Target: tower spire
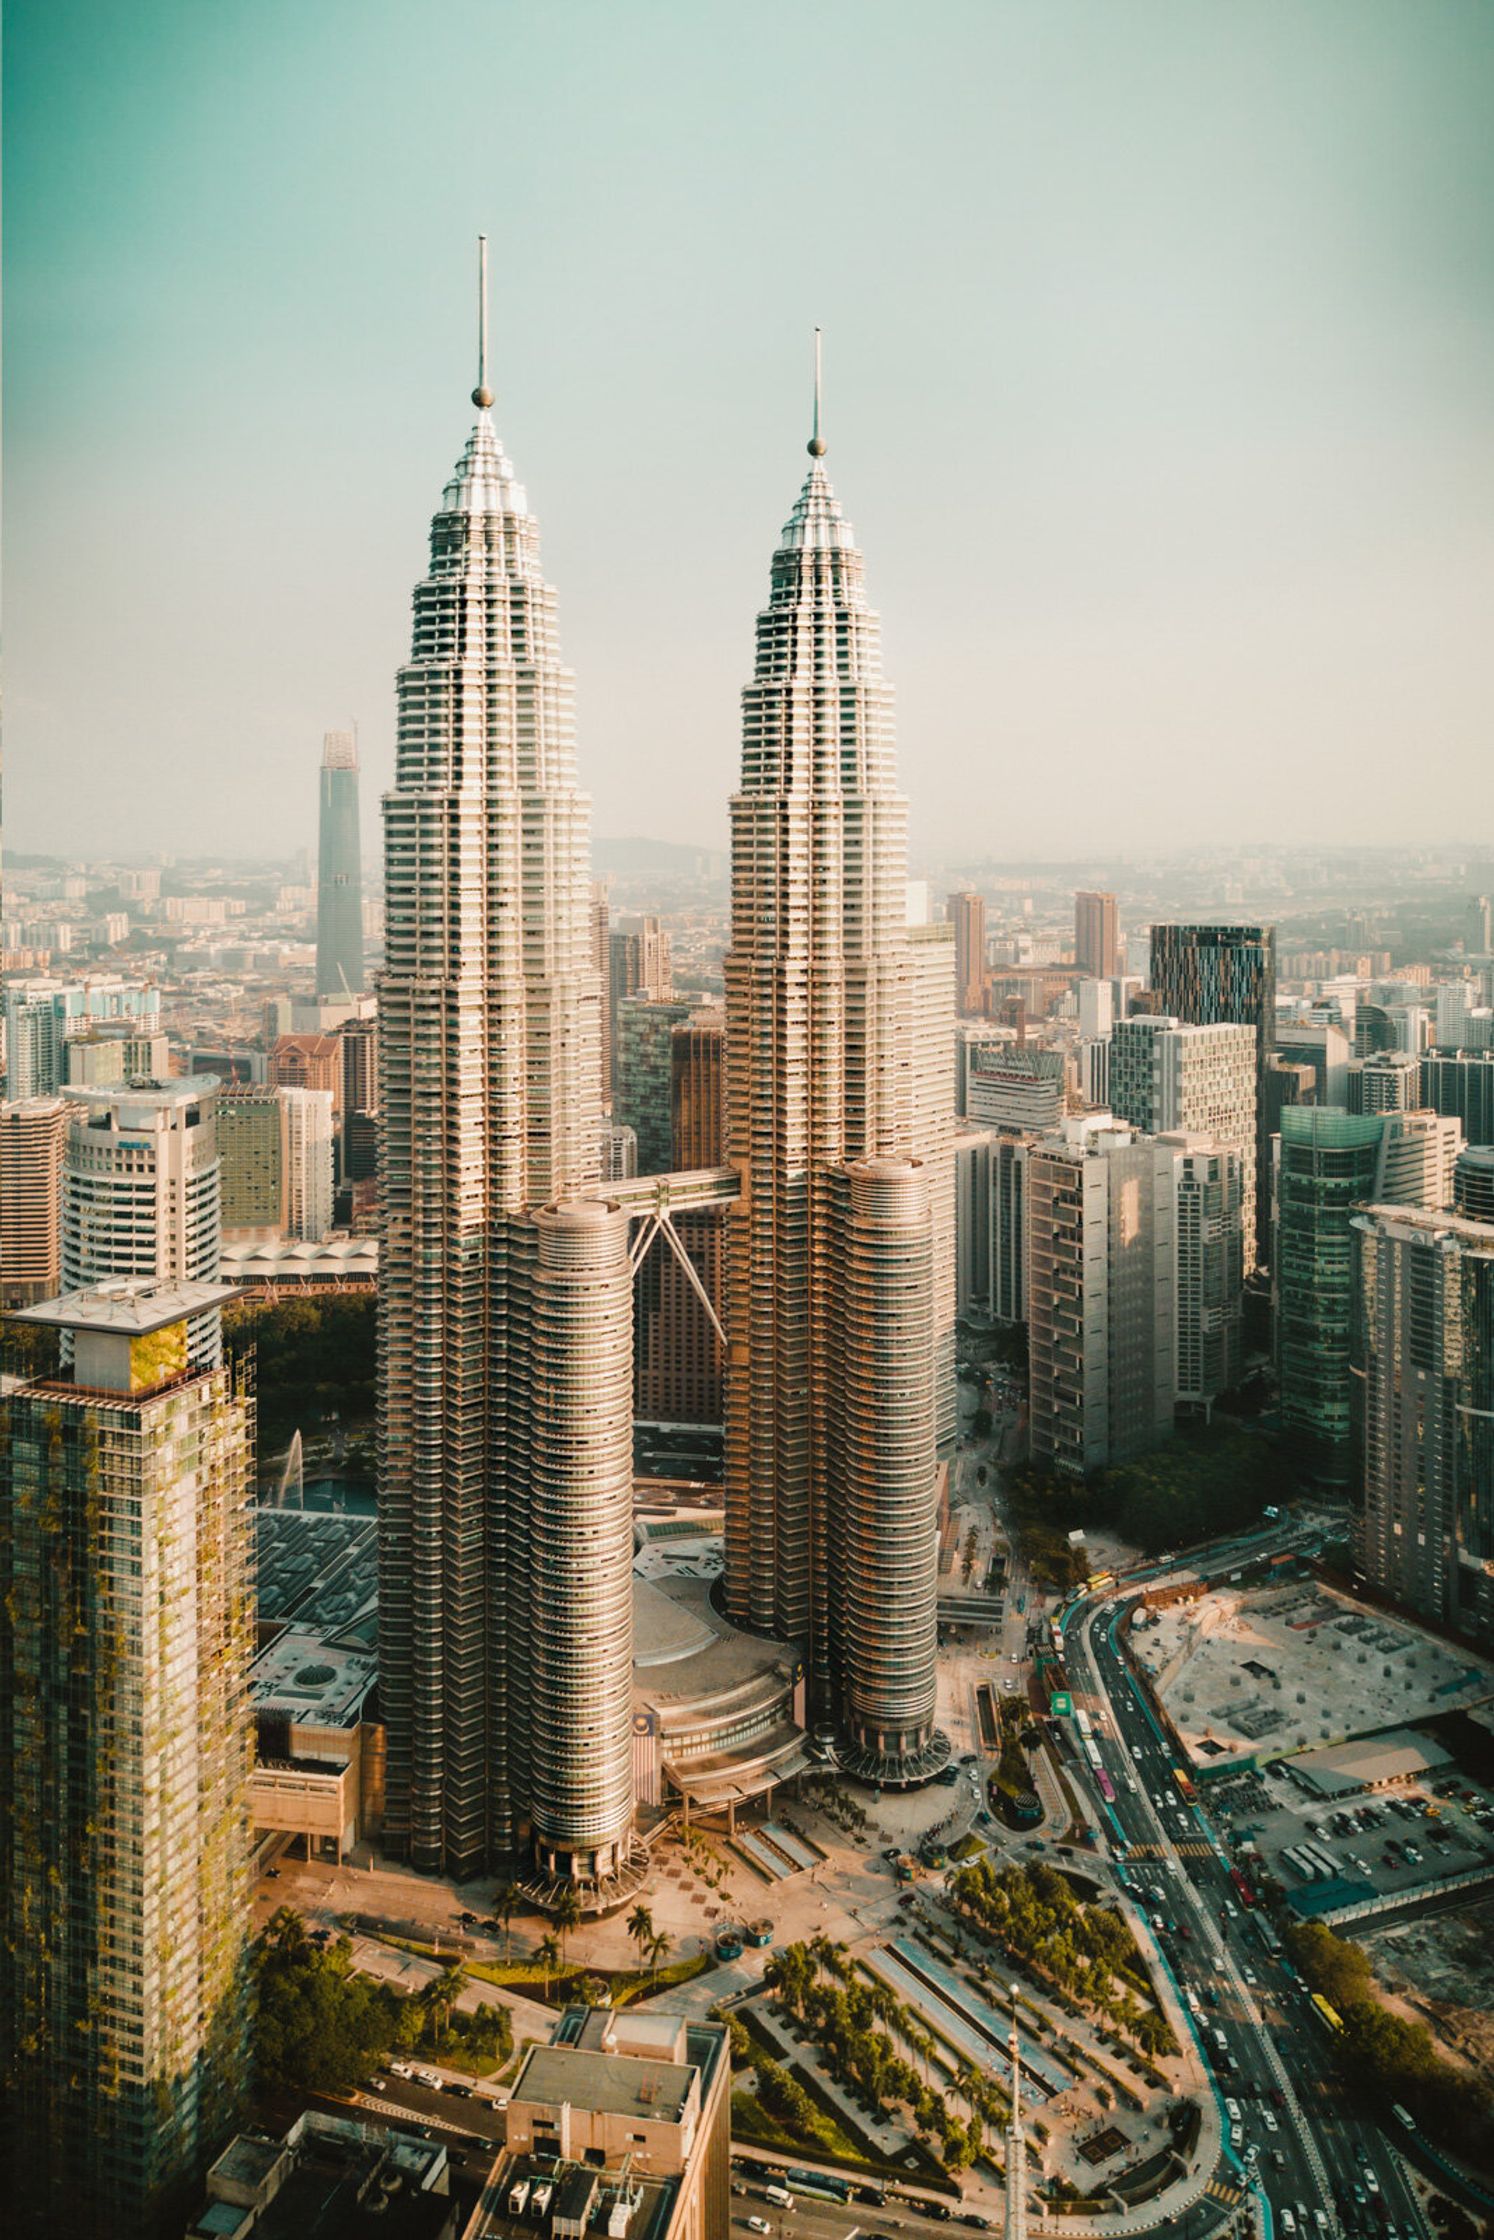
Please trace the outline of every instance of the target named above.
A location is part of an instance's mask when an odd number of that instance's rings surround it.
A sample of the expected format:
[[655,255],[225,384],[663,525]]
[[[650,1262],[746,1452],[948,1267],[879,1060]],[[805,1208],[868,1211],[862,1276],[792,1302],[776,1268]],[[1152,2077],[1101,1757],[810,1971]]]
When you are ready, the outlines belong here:
[[822,330],[817,325],[814,330],[814,384],[812,436],[807,448],[810,457],[818,459],[825,455],[827,446],[821,435],[822,379]]
[[479,264],[478,289],[478,382],[472,393],[472,403],[482,409],[490,407],[494,401],[493,392],[488,385],[487,363],[488,353],[488,242],[485,233],[478,236]]

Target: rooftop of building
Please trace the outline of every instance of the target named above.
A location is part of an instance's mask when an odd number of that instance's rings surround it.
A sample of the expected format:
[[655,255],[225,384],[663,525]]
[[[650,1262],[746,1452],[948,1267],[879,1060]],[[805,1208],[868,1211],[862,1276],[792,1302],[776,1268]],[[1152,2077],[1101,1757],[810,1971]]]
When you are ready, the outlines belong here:
[[223,1243],[220,1264],[225,1276],[246,1284],[273,1282],[364,1279],[371,1285],[378,1272],[378,1239],[338,1233],[317,1241],[272,1239]]
[[318,1629],[286,1626],[256,1655],[250,1670],[251,1696],[256,1712],[282,1712],[311,1724],[351,1728],[357,1724],[377,1676],[377,1660],[371,1649],[331,1637]]
[[1450,1764],[1453,1754],[1441,1743],[1416,1731],[1401,1728],[1359,1740],[1303,1753],[1292,1760],[1294,1772],[1326,1798],[1420,1779]]
[[130,1337],[144,1337],[238,1297],[238,1287],[230,1282],[188,1279],[165,1281],[151,1277],[118,1277],[14,1312],[16,1319],[74,1331],[92,1330]]
[[234,2240],[252,2230],[259,2240],[307,2240],[308,2235],[337,2235],[337,2239],[436,2240],[450,2228],[453,2204],[445,2185],[448,2156],[443,2144],[309,2110],[294,2122],[282,2143],[243,2135],[232,2141],[207,2175],[208,2200],[189,2228],[188,2240]]
[[689,2111],[696,2083],[695,2070],[683,2064],[572,2046],[552,2045],[531,2047],[514,2082],[509,2103],[532,2103],[557,2107],[568,2105],[604,2114],[680,2125]]
[[1374,1220],[1383,1223],[1392,1231],[1416,1236],[1428,1242],[1462,1246],[1485,1252],[1494,1252],[1494,1222],[1482,1221],[1447,1210],[1433,1210],[1404,1206],[1371,1203],[1358,1208],[1355,1219],[1359,1226]]
[[[620,2172],[560,2164],[547,2157],[503,2152],[497,2157],[472,2223],[466,2229],[466,2240],[534,2240],[535,2222],[528,2209],[511,2216],[508,2205],[517,2185],[547,2183],[556,2187],[552,2211],[565,2221],[585,2223],[608,2240],[664,2240],[673,2220],[681,2189],[678,2178],[643,2176],[631,2171],[624,2187]],[[604,2204],[607,2214],[598,2222],[595,2211]]]
[[187,1075],[165,1081],[141,1079],[126,1083],[87,1084],[70,1082],[67,1092],[68,1100],[85,1106],[103,1108],[117,1104],[127,1122],[129,1113],[186,1107],[218,1094],[222,1084],[215,1075]]
[[261,1621],[293,1620],[297,1631],[306,1635],[333,1636],[353,1647],[369,1644],[376,1629],[377,1591],[377,1529],[371,1514],[261,1505],[255,1512],[257,1559],[258,1613]]

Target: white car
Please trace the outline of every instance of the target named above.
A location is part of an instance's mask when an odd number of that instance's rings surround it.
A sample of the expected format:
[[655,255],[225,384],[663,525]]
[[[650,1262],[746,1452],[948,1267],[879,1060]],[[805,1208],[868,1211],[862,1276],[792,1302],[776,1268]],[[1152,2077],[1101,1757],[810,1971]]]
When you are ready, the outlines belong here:
[[772,2228],[768,2220],[756,2215],[749,2215],[746,2221],[749,2229],[757,2233],[764,2234],[770,2233]]
[[1268,2132],[1274,2134],[1278,2132],[1280,2127],[1275,2113],[1271,2109],[1267,2108],[1262,2111],[1263,2121]]

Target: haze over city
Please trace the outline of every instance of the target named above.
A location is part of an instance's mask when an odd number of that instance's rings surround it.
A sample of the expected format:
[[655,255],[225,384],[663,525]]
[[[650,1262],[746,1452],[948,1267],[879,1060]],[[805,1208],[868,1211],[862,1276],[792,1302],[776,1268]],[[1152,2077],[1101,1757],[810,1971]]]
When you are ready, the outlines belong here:
[[826,329],[827,424],[838,491],[866,551],[897,703],[915,856],[964,846],[978,806],[988,853],[1023,856],[1277,833],[1324,842],[1450,838],[1489,796],[1491,402],[1494,17],[1479,5],[1258,7],[767,5],[746,18],[680,5],[245,5],[21,3],[8,20],[8,835],[15,848],[282,852],[309,811],[317,743],[329,725],[359,723],[367,834],[392,771],[392,678],[406,639],[409,551],[462,439],[473,349],[472,235],[493,237],[495,421],[543,524],[597,831],[721,847],[761,552],[783,519],[785,476],[808,431],[810,328]]

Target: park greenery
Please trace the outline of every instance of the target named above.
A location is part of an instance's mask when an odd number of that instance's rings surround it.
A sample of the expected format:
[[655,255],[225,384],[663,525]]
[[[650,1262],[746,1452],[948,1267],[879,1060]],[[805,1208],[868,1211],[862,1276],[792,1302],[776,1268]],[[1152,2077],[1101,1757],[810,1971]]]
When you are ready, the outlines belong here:
[[1399,2014],[1382,2001],[1369,1959],[1360,1946],[1318,1922],[1289,1926],[1284,1943],[1305,1982],[1338,2014],[1343,2026],[1334,2043],[1339,2064],[1355,2083],[1390,2102],[1403,2105],[1429,2134],[1488,2168],[1494,2161],[1494,2093],[1487,2079],[1455,2067],[1442,2058],[1427,2027]]
[[[939,2052],[933,2036],[884,1983],[856,1973],[843,1945],[821,1936],[785,1947],[768,1965],[764,1975],[785,2014],[814,2040],[830,2074],[843,2089],[880,2115],[901,2103],[909,2112],[910,2126],[922,2147],[935,2150],[950,2173],[970,2165],[983,2150],[986,2125],[1004,2122],[1008,2105],[992,2081],[962,2067],[956,2080],[971,2112],[963,2117],[948,2095],[932,2086],[929,2074]],[[759,2067],[758,2092],[763,2095],[763,2078]]]
[[258,1462],[263,1470],[283,1453],[297,1428],[309,1436],[335,1416],[350,1434],[371,1426],[375,1410],[375,1302],[370,1294],[295,1301],[269,1306],[247,1298],[225,1311],[225,1337],[236,1352],[253,1346],[256,1360]]
[[1122,1916],[1105,1906],[1081,1903],[1067,1878],[1045,1864],[995,1866],[989,1857],[962,1866],[950,1879],[949,1894],[957,1909],[998,1949],[1006,1961],[1052,1987],[1068,2003],[1076,2003],[1133,2041],[1148,2058],[1177,2052],[1175,2035],[1152,1999],[1152,1986],[1144,1961]]
[[391,2051],[422,2052],[447,2064],[482,2073],[506,2059],[511,2049],[511,2023],[506,2009],[484,2004],[471,2014],[456,2007],[468,1975],[461,1962],[449,1962],[418,1992],[405,1996],[352,1970],[350,1942],[345,1936],[324,1944],[313,1941],[299,1915],[283,1907],[272,1917],[255,1948],[254,1962],[258,1997],[255,2043],[256,2076],[261,2090],[289,2089],[344,2092],[364,2082]]
[[1264,1437],[1224,1417],[1209,1424],[1183,1423],[1170,1438],[1134,1460],[1081,1480],[1026,1462],[1005,1475],[1011,1515],[1038,1583],[1060,1588],[1083,1578],[1087,1570],[1085,1551],[1068,1546],[1070,1531],[1101,1529],[1152,1555],[1246,1528],[1258,1521],[1263,1506],[1290,1498],[1296,1486],[1288,1465]]

